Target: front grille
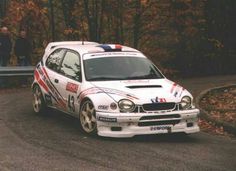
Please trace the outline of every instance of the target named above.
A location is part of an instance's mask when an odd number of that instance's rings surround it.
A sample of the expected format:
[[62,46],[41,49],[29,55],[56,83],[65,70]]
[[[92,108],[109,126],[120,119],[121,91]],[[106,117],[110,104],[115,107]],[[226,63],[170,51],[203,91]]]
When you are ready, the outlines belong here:
[[163,119],[171,119],[169,118],[173,119],[177,119],[181,117],[180,116],[179,114],[171,114],[169,115],[160,115],[148,116],[144,116],[139,119],[142,120],[148,120]]
[[152,126],[167,125],[175,125],[179,123],[181,121],[179,120],[169,120],[165,121],[156,121],[144,122],[140,122],[139,121],[138,126],[144,127],[142,126]]
[[155,103],[143,104],[143,110],[146,111],[152,111],[167,110],[174,110],[174,109],[176,106],[176,104],[172,102],[168,102],[170,103]]
[[136,106],[133,112],[136,113],[144,113],[143,108],[140,106]]

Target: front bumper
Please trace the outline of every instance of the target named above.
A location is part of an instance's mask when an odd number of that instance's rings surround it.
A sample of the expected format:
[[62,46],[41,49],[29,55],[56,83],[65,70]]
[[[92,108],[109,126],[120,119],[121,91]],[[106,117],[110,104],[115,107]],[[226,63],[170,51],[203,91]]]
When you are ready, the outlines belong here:
[[108,137],[132,137],[136,135],[155,134],[172,133],[183,132],[188,134],[197,132],[201,131],[198,125],[198,117],[200,113],[198,109],[189,109],[191,110],[175,111],[160,113],[152,113],[154,112],[146,113],[109,113],[97,111],[96,115],[97,117],[97,125],[98,135]]

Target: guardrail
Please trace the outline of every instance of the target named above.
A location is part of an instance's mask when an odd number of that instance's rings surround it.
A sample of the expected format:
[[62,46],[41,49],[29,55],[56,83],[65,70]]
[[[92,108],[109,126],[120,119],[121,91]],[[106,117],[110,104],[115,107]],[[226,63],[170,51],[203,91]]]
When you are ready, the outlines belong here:
[[33,76],[34,72],[35,66],[9,66],[5,67],[0,67],[0,77],[4,77],[19,76]]

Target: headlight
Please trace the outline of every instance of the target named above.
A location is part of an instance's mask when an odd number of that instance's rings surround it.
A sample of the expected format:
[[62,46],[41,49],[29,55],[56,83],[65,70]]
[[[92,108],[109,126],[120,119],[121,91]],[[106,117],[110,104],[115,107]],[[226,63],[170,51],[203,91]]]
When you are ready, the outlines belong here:
[[118,104],[121,111],[126,112],[132,112],[134,110],[135,106],[135,104],[131,101],[127,99],[123,99],[119,101]]
[[181,100],[180,104],[182,108],[183,109],[187,109],[191,107],[191,97],[187,96],[184,96]]

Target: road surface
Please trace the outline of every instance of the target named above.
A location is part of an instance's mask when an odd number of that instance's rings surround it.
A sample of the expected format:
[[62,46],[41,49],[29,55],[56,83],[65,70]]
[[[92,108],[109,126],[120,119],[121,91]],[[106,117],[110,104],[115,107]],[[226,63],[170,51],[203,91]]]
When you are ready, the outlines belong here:
[[[236,166],[236,138],[230,138],[208,134],[209,133],[202,132],[188,136],[182,135],[166,135],[142,136],[126,139],[120,139],[96,137],[89,137],[81,132],[79,128],[77,119],[68,116],[59,112],[51,112],[45,116],[35,115],[32,108],[31,103],[32,98],[30,89],[23,89],[20,91],[0,94],[0,171],[15,170],[51,170],[90,170],[88,171],[97,170],[126,170],[130,171],[134,170],[138,170],[142,171],[146,170],[150,171],[169,170],[203,170],[226,171],[235,170]],[[236,75],[232,76],[224,76],[188,79],[177,81],[182,85],[191,91],[195,96],[201,91],[210,87],[219,86],[232,83],[236,83]]]

